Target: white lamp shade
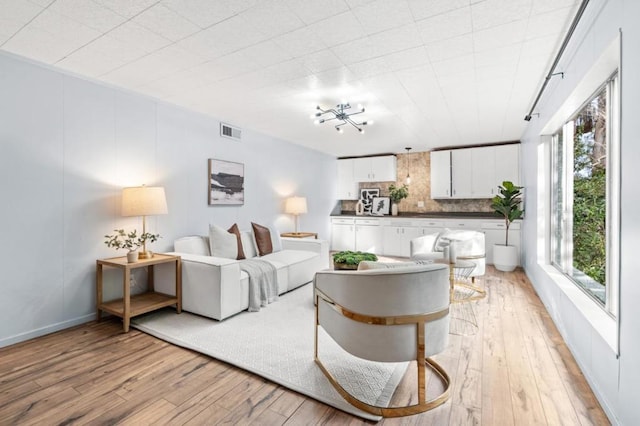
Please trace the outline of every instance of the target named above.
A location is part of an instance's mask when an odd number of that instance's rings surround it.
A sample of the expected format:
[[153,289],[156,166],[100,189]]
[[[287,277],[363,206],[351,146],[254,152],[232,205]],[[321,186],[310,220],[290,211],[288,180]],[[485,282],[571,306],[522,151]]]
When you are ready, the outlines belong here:
[[167,214],[168,212],[164,188],[162,187],[153,187],[142,186],[138,187],[131,187],[123,188],[122,195],[122,216],[137,216],[158,215]]
[[305,197],[291,197],[286,199],[285,208],[285,213],[296,215],[303,214],[307,213],[307,201]]

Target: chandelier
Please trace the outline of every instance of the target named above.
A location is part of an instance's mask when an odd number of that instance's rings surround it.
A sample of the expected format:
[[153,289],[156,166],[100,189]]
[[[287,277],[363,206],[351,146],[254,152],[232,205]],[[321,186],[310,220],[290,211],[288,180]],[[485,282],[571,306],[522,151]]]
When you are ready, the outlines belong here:
[[[350,117],[359,114],[364,113],[365,109],[362,105],[358,105],[358,111],[350,113],[346,111],[352,108],[349,103],[341,103],[335,106],[337,107],[325,110],[318,105],[316,108],[317,112],[313,116],[315,124],[321,124],[328,121],[337,120],[341,122],[334,126],[339,133],[343,133],[342,126],[348,123],[354,127],[362,134],[364,133],[364,129],[360,126],[364,126],[373,124],[372,120],[359,122],[355,121]],[[321,118],[327,114],[326,118]]]

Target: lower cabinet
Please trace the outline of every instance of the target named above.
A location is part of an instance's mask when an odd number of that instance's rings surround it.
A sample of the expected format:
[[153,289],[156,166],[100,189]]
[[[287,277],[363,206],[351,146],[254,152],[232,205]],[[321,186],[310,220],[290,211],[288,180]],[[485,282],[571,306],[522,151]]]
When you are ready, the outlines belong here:
[[[503,221],[490,219],[453,219],[449,218],[432,220],[423,218],[408,219],[349,217],[333,217],[332,222],[331,251],[353,250],[370,252],[380,255],[403,257],[410,257],[410,241],[422,235],[438,233],[448,229],[463,229],[479,231],[485,233],[486,264],[493,264],[493,244],[504,244],[505,238],[505,225]],[[518,221],[511,225],[509,233],[509,244],[517,247],[520,256],[521,239],[520,222]]]
[[410,255],[410,241],[415,238],[421,235],[421,228],[408,226],[383,226],[383,254],[390,256],[409,257]]
[[340,224],[332,223],[331,250],[338,251],[354,250],[355,234],[355,224]]
[[382,227],[381,227],[378,219],[356,219],[355,224],[355,250],[358,251],[369,252],[379,254],[383,252],[383,248]]
[[382,228],[378,219],[364,219],[340,218],[332,220],[331,250],[334,251],[363,251],[381,254],[383,245]]

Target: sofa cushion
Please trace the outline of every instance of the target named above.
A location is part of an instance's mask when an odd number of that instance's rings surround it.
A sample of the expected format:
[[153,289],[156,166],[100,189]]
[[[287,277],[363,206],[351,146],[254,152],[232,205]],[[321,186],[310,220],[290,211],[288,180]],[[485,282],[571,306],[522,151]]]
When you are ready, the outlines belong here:
[[191,254],[205,256],[211,256],[208,238],[201,236],[189,236],[180,238],[174,241],[174,250],[175,252]]
[[252,222],[251,224],[259,255],[264,256],[273,252],[273,248],[272,244],[271,235],[269,228]]
[[236,236],[237,242],[237,259],[240,260],[245,259],[245,254],[244,254],[242,241],[240,231],[236,223],[234,223],[232,227],[228,229],[228,232],[233,234]]
[[298,263],[303,262],[318,255],[312,251],[300,250],[283,250],[279,252],[272,253],[264,257],[265,260],[278,262],[282,263],[286,265],[290,265]]
[[236,235],[228,232],[228,231],[216,225],[210,225],[209,230],[209,239],[211,256],[232,259],[236,259],[238,256],[238,245]]

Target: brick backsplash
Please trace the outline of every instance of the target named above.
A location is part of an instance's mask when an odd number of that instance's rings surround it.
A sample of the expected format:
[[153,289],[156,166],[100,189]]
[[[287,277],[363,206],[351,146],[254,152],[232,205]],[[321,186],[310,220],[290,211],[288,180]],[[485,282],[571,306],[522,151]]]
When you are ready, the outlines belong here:
[[[420,153],[397,154],[397,180],[396,185],[401,185],[405,182],[408,167],[411,178],[409,186],[409,197],[401,201],[398,205],[398,212],[416,212],[420,213],[429,212],[492,212],[490,199],[468,199],[436,200],[430,199],[430,152],[418,152]],[[368,182],[359,184],[359,188],[379,188],[381,196],[388,196],[391,182]],[[355,211],[356,201],[342,201],[342,211]],[[424,201],[424,207],[418,209],[418,201]]]

